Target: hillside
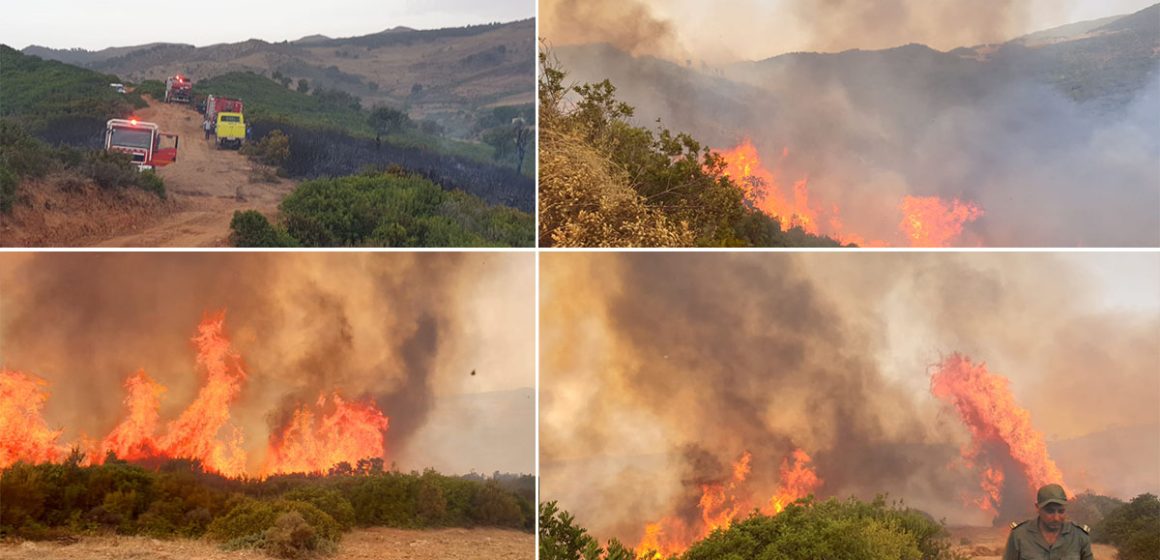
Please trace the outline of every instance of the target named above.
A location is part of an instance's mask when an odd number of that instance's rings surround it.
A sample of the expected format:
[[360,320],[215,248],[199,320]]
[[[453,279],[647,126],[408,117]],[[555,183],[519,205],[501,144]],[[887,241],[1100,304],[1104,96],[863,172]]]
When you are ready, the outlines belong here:
[[1160,138],[1155,109],[1160,100],[1160,4],[1137,12],[1053,31],[1049,43],[1018,38],[999,45],[966,46],[942,52],[917,43],[875,51],[851,50],[834,53],[788,53],[761,60],[715,67],[691,61],[681,64],[650,57],[635,57],[603,43],[561,47],[552,52],[571,79],[581,83],[613,82],[617,97],[635,108],[634,124],[662,122],[724,152],[751,140],[762,160],[788,181],[809,178],[809,202],[820,209],[840,208],[844,227],[864,237],[901,245],[899,198],[907,196],[969,201],[983,210],[977,221],[965,228],[957,244],[969,246],[1154,246],[1160,243],[1160,182],[1154,164]]
[[250,71],[268,76],[284,76],[294,84],[305,79],[311,88],[337,89],[360,98],[364,107],[380,104],[408,107],[412,118],[436,120],[456,137],[470,134],[472,112],[490,106],[533,103],[534,80],[535,20],[522,21],[433,30],[391,29],[371,35],[334,39],[316,34],[293,42],[270,43],[258,40],[202,47],[159,43],[91,52],[28,47],[26,53],[76,63],[135,82],[164,78],[179,72],[199,80],[233,72]]

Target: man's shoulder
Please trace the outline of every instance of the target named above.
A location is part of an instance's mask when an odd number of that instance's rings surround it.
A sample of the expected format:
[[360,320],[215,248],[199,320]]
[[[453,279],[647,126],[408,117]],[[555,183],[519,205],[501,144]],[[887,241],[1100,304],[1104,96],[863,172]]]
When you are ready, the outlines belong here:
[[1025,529],[1032,520],[1025,520],[1021,522],[1011,522],[1010,527],[1011,531],[1014,532],[1020,530],[1021,527]]

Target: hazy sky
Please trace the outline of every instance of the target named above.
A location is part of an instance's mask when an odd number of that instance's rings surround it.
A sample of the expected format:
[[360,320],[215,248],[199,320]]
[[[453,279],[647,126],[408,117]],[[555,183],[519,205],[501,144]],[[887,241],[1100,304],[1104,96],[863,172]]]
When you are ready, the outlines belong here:
[[880,49],[916,42],[942,50],[1007,40],[1033,32],[1076,22],[1135,12],[1157,2],[1153,0],[990,0],[986,2],[903,0],[735,0],[725,3],[709,3],[698,0],[541,0],[541,34],[557,45],[606,41],[635,54],[653,55],[680,62],[687,60],[719,63],[761,59],[796,51],[835,52],[853,48]]
[[123,2],[79,0],[52,0],[44,2],[5,2],[0,16],[0,43],[20,49],[33,44],[55,48],[81,48],[97,50],[113,46],[128,46],[154,42],[175,42],[203,46],[217,43],[242,41],[254,38],[270,41],[292,40],[314,34],[341,37],[364,35],[399,26],[427,29],[494,22],[505,22],[533,17],[535,13],[534,0],[334,0],[322,2],[255,0],[222,3],[223,11],[231,16],[211,18],[203,4],[184,2],[150,2],[133,9]]

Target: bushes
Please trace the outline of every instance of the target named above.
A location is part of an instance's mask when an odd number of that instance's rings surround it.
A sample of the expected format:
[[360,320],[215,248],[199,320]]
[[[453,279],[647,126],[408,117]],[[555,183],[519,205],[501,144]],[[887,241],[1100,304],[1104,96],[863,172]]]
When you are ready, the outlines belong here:
[[932,560],[953,558],[942,526],[921,512],[896,506],[888,506],[881,496],[870,502],[863,502],[852,498],[845,501],[831,500],[816,503],[810,499],[801,500],[774,517],[756,514],[723,530],[717,531],[694,545],[682,556],[682,560],[703,560],[713,558],[778,558],[788,560],[817,558],[903,560]]
[[[533,220],[530,215],[510,208],[489,206],[476,198],[461,192],[448,192],[424,178],[412,175],[376,174],[333,179],[320,179],[303,183],[282,202],[281,209],[288,235],[302,245],[312,247],[340,246],[453,247],[496,246],[530,246],[533,241]],[[264,231],[263,227],[254,219],[253,227]]]
[[140,172],[132,165],[129,155],[121,153],[108,153],[101,150],[84,151],[66,146],[54,149],[33,137],[17,124],[7,119],[0,119],[0,212],[9,212],[18,197],[19,184],[23,179],[43,177],[51,173],[61,171],[72,171],[91,180],[101,188],[109,189],[135,187],[155,194],[163,199],[167,196],[163,180],[153,172]]
[[[811,498],[799,501],[773,517],[756,513],[726,529],[719,529],[703,540],[695,543],[678,558],[682,560],[739,560],[743,559],[784,560],[825,558],[839,560],[949,560],[958,558],[951,553],[942,526],[921,512],[895,506],[887,506],[884,499],[880,497],[869,503],[856,500],[815,502]],[[546,560],[635,559],[634,551],[613,540],[604,548],[580,526],[576,525],[570,514],[559,510],[554,501],[540,505],[540,558]]]
[[1160,556],[1160,499],[1151,494],[1141,494],[1122,506],[1109,513],[1093,530],[1092,535],[1095,542],[1109,543],[1117,546],[1120,560],[1151,560]]
[[264,136],[259,142],[247,144],[242,147],[241,153],[251,157],[264,164],[277,167],[282,165],[290,158],[290,140],[280,129],[274,129]]
[[235,211],[230,223],[231,233],[231,245],[238,247],[291,247],[296,246],[295,241],[284,230],[276,228],[270,224],[264,215],[254,209],[244,211]]
[[256,547],[290,558],[334,548],[342,533],[356,526],[385,526],[409,528],[483,525],[532,530],[531,505],[518,488],[535,479],[498,476],[490,481],[478,476],[448,477],[431,470],[421,473],[383,472],[377,461],[365,460],[332,476],[282,475],[263,480],[234,480],[203,472],[195,462],[175,460],[147,469],[110,458],[103,465],[81,466],[84,457],[78,453],[61,464],[30,465],[17,462],[0,475],[0,536],[45,540],[73,533],[106,532],[146,535],[157,538],[206,536],[231,548]]
[[539,94],[541,153],[540,194],[541,246],[839,246],[834,240],[798,232],[782,232],[779,222],[747,205],[745,191],[728,176],[722,159],[690,136],[658,127],[655,131],[631,125],[634,108],[616,99],[615,88],[609,81],[566,87],[566,75],[542,53]]

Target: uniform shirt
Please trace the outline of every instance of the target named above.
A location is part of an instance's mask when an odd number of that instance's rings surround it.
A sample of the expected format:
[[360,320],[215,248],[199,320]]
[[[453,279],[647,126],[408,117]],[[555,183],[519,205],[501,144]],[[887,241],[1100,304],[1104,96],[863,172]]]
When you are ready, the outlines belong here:
[[1012,529],[1007,542],[1003,560],[1093,560],[1090,539],[1085,527],[1071,522],[1065,522],[1054,544],[1048,545],[1039,528],[1037,518],[1019,524]]

